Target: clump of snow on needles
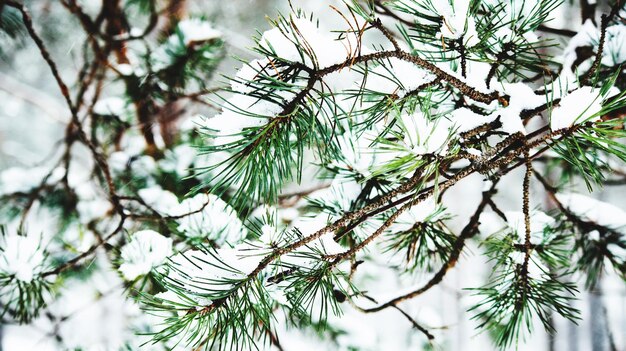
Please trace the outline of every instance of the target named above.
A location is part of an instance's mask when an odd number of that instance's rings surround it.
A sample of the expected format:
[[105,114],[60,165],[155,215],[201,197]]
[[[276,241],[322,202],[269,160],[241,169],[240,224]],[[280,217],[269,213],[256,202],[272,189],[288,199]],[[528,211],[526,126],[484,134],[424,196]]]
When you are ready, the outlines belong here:
[[[348,35],[343,39],[337,40],[318,28],[316,24],[305,18],[293,18],[288,25],[282,22],[280,26],[267,31],[263,34],[259,42],[262,47],[274,53],[282,59],[297,62],[301,62],[308,65],[312,64],[318,67],[324,68],[344,61],[351,56],[352,51],[357,49],[357,39],[355,35]],[[301,54],[302,50],[306,53],[304,60]]]
[[568,210],[583,220],[597,224],[604,227],[626,233],[626,212],[619,207],[581,194],[572,193],[566,194],[556,194],[557,200]]
[[602,98],[599,93],[590,87],[586,86],[575,90],[561,98],[559,105],[552,112],[550,122],[551,129],[554,131],[570,127],[576,124],[584,123],[594,117],[602,109]]
[[120,266],[119,270],[127,280],[133,280],[142,275],[148,274],[152,269],[157,267],[164,263],[166,259],[172,252],[172,239],[164,236],[152,230],[143,230],[138,232],[134,233],[129,243],[122,247],[121,252],[121,257],[123,262]]
[[369,90],[387,94],[395,93],[398,97],[402,97],[406,94],[417,89],[421,86],[435,80],[436,76],[428,71],[419,67],[413,63],[395,58],[392,58],[383,62],[378,66],[374,68],[368,73],[365,88]]
[[12,234],[0,237],[0,275],[14,276],[16,280],[26,283],[30,283],[33,279],[45,269],[45,260],[46,256],[41,243],[41,238],[30,235],[26,236],[22,235]]
[[465,45],[472,47],[480,42],[476,28],[476,24],[473,18],[469,14],[469,10],[470,0],[458,0],[451,4],[447,1],[433,1],[432,4],[439,15],[443,17],[443,22],[440,28],[440,33],[441,37],[451,39],[458,39],[463,37]]
[[139,190],[139,195],[146,204],[163,215],[177,217],[178,229],[189,239],[208,239],[219,245],[226,243],[234,244],[242,241],[247,236],[247,231],[241,220],[234,209],[223,200],[214,194],[207,194],[201,193],[178,202],[176,195],[158,186],[153,186]]
[[447,153],[447,143],[454,128],[452,123],[444,118],[440,118],[433,121],[429,119],[421,113],[415,113],[413,114],[404,114],[400,116],[400,122],[404,127],[406,134],[403,141],[409,150],[416,155],[429,154],[437,154],[441,155]]
[[184,216],[178,220],[178,229],[183,232],[190,238],[206,238],[214,241],[219,245],[226,243],[237,243],[244,239],[247,233],[241,220],[239,219],[235,210],[220,198],[212,194],[199,194],[184,200],[178,205],[171,215],[178,216]]

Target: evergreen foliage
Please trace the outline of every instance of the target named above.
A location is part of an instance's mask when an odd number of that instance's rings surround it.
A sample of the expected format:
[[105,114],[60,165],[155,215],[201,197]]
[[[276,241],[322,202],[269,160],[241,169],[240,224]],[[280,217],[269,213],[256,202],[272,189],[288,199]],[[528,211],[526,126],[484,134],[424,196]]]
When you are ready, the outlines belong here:
[[[613,2],[596,27],[589,21],[578,34],[549,27],[554,12],[569,4],[558,0],[519,1],[515,0],[347,0],[330,10],[340,24],[332,28],[316,14],[295,9],[270,21],[271,29],[259,34],[252,49],[256,59],[245,61],[224,88],[215,88],[215,75],[229,45],[205,18],[185,15],[171,2],[136,0],[104,2],[95,15],[74,0],[62,0],[58,10],[78,21],[86,36],[82,50],[84,62],[73,81],[66,81],[25,4],[9,0],[0,3],[0,42],[33,42],[67,103],[67,130],[49,168],[11,169],[1,172],[1,221],[7,224],[0,241],[0,307],[2,315],[20,323],[30,323],[64,294],[64,287],[75,281],[89,282],[100,271],[114,271],[127,296],[150,318],[147,326],[133,326],[137,335],[123,346],[223,350],[281,349],[279,334],[294,329],[311,331],[342,349],[361,349],[339,341],[346,331],[334,324],[350,308],[367,314],[393,308],[420,333],[420,341],[433,348],[444,336],[403,309],[404,303],[438,286],[466,252],[483,256],[489,275],[482,286],[464,287],[480,298],[467,312],[479,331],[487,331],[498,349],[511,349],[528,337],[536,321],[551,334],[554,313],[575,322],[582,316],[572,303],[579,295],[576,278],[592,289],[603,275],[626,277],[626,222],[623,210],[602,202],[592,208],[569,190],[582,183],[590,190],[625,181],[622,162],[626,161],[624,50],[609,37],[626,29],[622,2]],[[379,265],[396,276],[428,278],[422,286],[401,292],[387,301],[379,301],[368,291],[382,276]],[[502,177],[517,177],[522,196],[518,212],[500,210],[497,195]],[[472,177],[484,179],[482,197],[473,213],[458,212],[459,195]],[[39,213],[56,214],[60,218],[37,239],[29,227]],[[186,107],[208,115],[217,105],[217,115],[184,120]],[[553,207],[537,202],[533,183],[541,186]],[[131,30],[131,14],[135,14],[146,27]],[[581,58],[582,47],[591,49],[591,54]]]

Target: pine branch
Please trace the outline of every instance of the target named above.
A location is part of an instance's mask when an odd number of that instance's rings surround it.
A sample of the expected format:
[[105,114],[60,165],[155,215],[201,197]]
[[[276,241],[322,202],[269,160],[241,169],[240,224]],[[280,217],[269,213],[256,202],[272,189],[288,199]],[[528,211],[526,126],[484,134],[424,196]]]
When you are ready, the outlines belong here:
[[466,225],[463,229],[453,245],[451,252],[447,261],[433,277],[423,286],[411,292],[390,300],[375,307],[363,310],[367,313],[378,312],[392,306],[395,306],[400,303],[418,296],[429,290],[440,283],[448,272],[455,266],[465,246],[466,241],[476,235],[478,231],[479,220],[481,215],[487,206],[491,198],[496,192],[496,186],[499,180],[494,180],[489,190],[483,193],[482,200]]

